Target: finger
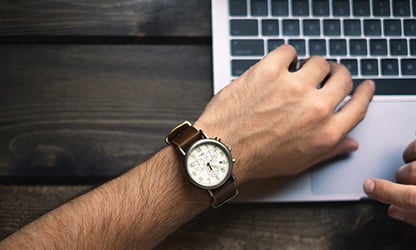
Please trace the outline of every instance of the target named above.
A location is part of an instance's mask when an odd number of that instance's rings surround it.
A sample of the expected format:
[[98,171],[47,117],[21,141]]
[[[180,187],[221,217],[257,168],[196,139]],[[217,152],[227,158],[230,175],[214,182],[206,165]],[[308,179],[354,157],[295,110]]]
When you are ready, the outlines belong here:
[[323,57],[317,56],[312,56],[306,61],[304,63],[300,69],[294,74],[297,74],[300,78],[300,79],[309,84],[312,84],[314,87],[318,87],[331,71],[331,69],[330,65]]
[[391,205],[388,210],[388,215],[394,219],[403,221],[410,224],[415,225],[416,225],[416,210],[414,210],[404,209],[400,207],[395,205]]
[[406,184],[416,184],[416,161],[406,164],[398,169],[396,173],[396,179],[399,183]]
[[363,187],[364,191],[369,197],[377,200],[384,203],[389,204],[394,204],[400,207],[407,209],[416,209],[416,186],[412,185],[407,185],[394,183],[390,181],[379,179],[369,179],[365,181]]
[[297,55],[296,51],[294,47],[290,45],[284,44],[277,48],[272,51],[263,58],[260,62],[261,63],[263,68],[266,68],[273,67],[274,70],[279,69],[279,70],[283,69],[288,70],[289,67],[297,61]]
[[345,104],[340,111],[335,114],[332,119],[334,123],[342,132],[347,133],[353,129],[365,116],[370,102],[374,94],[375,88],[373,81],[367,80],[360,84],[357,88],[355,92],[348,103]]
[[415,140],[407,146],[403,153],[403,160],[407,163],[411,162],[412,161],[416,161],[416,140]]
[[331,70],[331,74],[325,83],[321,90],[325,95],[327,97],[332,99],[334,104],[334,109],[351,91],[353,86],[352,81],[351,75],[347,68],[341,64],[336,64],[338,63],[330,62]]
[[354,139],[348,136],[347,136],[343,138],[333,147],[332,148],[332,152],[331,157],[338,155],[346,154],[354,151],[358,149],[359,146],[357,141]]

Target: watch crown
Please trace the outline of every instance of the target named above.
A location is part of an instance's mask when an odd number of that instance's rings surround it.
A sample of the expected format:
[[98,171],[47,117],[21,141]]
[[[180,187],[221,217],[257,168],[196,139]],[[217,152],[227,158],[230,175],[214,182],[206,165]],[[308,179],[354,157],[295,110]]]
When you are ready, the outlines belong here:
[[236,159],[232,159],[232,162],[235,163],[236,161]]

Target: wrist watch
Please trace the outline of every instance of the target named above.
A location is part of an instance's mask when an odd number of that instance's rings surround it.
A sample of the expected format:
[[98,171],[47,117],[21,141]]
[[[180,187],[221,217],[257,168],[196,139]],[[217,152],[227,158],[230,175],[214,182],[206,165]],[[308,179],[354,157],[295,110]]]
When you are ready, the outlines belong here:
[[176,149],[183,158],[184,171],[187,178],[191,183],[200,188],[207,190],[211,198],[211,203],[212,207],[216,208],[222,205],[236,196],[238,192],[235,182],[235,177],[232,173],[232,168],[235,161],[231,155],[231,148],[221,142],[219,138],[210,139],[202,130],[198,130],[194,127],[188,121],[184,121],[170,131],[165,140],[168,145],[174,145]]

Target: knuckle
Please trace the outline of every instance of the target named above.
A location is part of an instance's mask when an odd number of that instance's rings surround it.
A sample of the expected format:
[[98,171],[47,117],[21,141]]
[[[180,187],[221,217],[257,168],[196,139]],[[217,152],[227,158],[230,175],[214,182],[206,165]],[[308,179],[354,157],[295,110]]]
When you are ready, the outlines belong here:
[[305,94],[305,89],[303,84],[295,82],[293,82],[293,83],[287,86],[287,93],[292,97],[299,98],[304,96]]
[[274,76],[278,69],[277,68],[275,65],[268,63],[266,63],[262,61],[261,63],[261,67],[256,67],[256,71],[254,71],[254,73],[256,76],[257,77],[263,77],[267,78],[274,77]]
[[312,56],[311,58],[323,72],[328,73],[330,72],[331,68],[330,64],[326,59],[321,56]]
[[332,146],[336,144],[340,141],[341,137],[341,134],[338,129],[332,128],[333,129],[328,129],[325,136],[326,136],[327,144],[330,146]]
[[357,107],[358,111],[357,110],[358,114],[358,122],[361,122],[365,117],[367,112],[367,108],[366,108],[362,106],[361,107]]
[[311,106],[312,111],[314,116],[320,118],[325,118],[329,116],[331,112],[331,108],[329,104],[323,99],[317,99],[319,100],[315,100]]
[[352,91],[353,87],[353,82],[350,74],[349,73],[346,77],[345,82],[347,84],[343,85],[345,86],[346,93],[350,93]]
[[405,206],[413,208],[416,207],[416,192],[415,192],[412,190],[406,190],[403,197],[404,197],[403,200]]
[[411,177],[416,177],[416,162],[412,162],[408,164],[407,167],[407,174]]
[[338,64],[338,66],[340,69],[340,70],[346,77],[351,78],[351,74],[347,67],[346,66],[342,64]]
[[291,53],[296,54],[297,54],[297,52],[294,46],[293,46],[289,44],[284,44],[280,46],[279,49],[286,50]]
[[327,148],[333,147],[335,145],[340,141],[342,137],[342,133],[335,127],[330,127],[328,128],[322,132],[319,143],[320,143],[322,147]]

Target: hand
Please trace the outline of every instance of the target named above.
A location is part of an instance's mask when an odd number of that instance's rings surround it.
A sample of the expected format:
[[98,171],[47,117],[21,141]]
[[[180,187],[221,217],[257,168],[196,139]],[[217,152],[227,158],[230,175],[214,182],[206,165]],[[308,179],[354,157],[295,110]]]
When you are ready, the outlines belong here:
[[[201,116],[195,123],[195,127],[204,130],[209,136],[218,136],[226,143],[233,147],[233,155],[237,160],[234,167],[235,174],[239,183],[252,179],[296,174],[321,161],[339,154],[350,152],[358,148],[358,143],[347,135],[364,117],[374,92],[374,82],[366,81],[358,87],[351,99],[340,111],[336,111],[337,107],[352,90],[352,80],[349,72],[343,65],[329,62],[318,56],[311,57],[297,72],[290,72],[289,67],[297,58],[295,49],[288,45],[284,45],[271,52],[258,63],[249,69],[240,77],[227,86],[212,99]],[[318,88],[325,79],[325,84],[322,88]]]
[[409,144],[403,153],[403,159],[406,164],[400,167],[396,173],[397,184],[386,180],[372,179],[367,180],[364,184],[364,190],[370,198],[372,198],[384,203],[391,204],[389,208],[388,213],[392,218],[404,221],[411,224],[416,225],[416,140]]

